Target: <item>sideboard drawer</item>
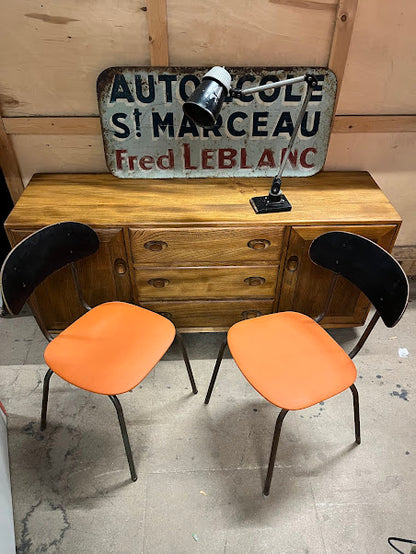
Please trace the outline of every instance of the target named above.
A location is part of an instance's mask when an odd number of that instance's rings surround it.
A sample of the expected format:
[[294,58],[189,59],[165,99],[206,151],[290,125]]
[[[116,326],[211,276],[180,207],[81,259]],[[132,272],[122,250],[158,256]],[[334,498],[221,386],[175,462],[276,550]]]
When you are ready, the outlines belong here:
[[274,297],[277,283],[277,276],[278,266],[249,266],[235,267],[222,266],[218,267],[164,268],[135,268],[135,279],[139,301],[157,299],[176,299],[207,298],[218,299],[237,298]]
[[168,318],[179,328],[199,328],[209,330],[215,329],[216,331],[228,329],[232,325],[237,322],[244,319],[255,317],[272,313],[273,307],[273,299],[266,300],[218,301],[166,301],[142,302],[141,306],[161,314]]
[[277,263],[281,257],[285,226],[276,226],[275,227],[217,228],[149,229],[140,229],[130,228],[129,232],[133,264],[157,264],[185,262],[196,262],[200,264],[211,262],[213,263],[271,261]]

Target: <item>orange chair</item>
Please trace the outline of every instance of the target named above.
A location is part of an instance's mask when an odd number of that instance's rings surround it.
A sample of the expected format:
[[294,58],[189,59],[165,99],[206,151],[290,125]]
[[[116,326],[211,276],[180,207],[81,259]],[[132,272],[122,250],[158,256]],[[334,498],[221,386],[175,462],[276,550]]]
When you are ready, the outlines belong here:
[[69,264],[71,268],[80,301],[86,309],[86,313],[54,338],[43,328],[43,333],[50,342],[44,353],[45,360],[49,368],[44,378],[41,419],[41,430],[45,430],[50,378],[55,373],[68,382],[80,388],[96,393],[109,396],[116,409],[132,480],[137,480],[136,473],[122,408],[117,395],[130,391],[142,381],[167,351],[174,339],[178,337],[193,392],[198,393],[182,337],[176,331],[172,322],[158,314],[138,306],[122,302],[109,302],[90,309],[82,296],[75,262],[96,252],[99,247],[99,240],[95,231],[86,225],[74,222],[65,222],[48,226],[32,234],[17,245],[9,254],[3,264],[1,271],[2,293],[4,304],[10,314],[17,315],[33,291],[48,275]]
[[[355,431],[356,444],[361,443],[358,393],[354,384],[356,377],[356,369],[352,359],[359,351],[380,317],[388,328],[397,324],[405,310],[408,301],[409,287],[407,278],[397,261],[378,245],[363,237],[345,232],[330,232],[322,235],[312,242],[309,253],[313,262],[334,272],[324,311],[315,319],[296,312],[282,312],[238,322],[229,329],[227,337],[230,351],[237,365],[250,384],[267,400],[282,409],[277,418],[263,494],[268,497],[282,424],[287,412],[310,407],[350,388],[353,396]],[[375,313],[358,342],[349,355],[343,350],[319,324],[328,309],[339,274],[351,281],[366,295],[376,309]],[[227,341],[223,341],[220,349],[204,404],[209,402]]]

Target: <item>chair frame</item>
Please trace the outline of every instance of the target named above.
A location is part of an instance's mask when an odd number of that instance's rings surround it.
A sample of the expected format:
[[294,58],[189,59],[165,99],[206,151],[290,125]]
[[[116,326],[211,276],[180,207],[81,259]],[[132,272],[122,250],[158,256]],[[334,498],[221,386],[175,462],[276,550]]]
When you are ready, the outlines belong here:
[[[273,475],[276,457],[283,421],[289,410],[285,409],[281,409],[276,420],[269,460],[266,478],[263,490],[263,496],[267,497],[270,492],[270,488]],[[204,403],[208,406],[217,377],[227,344],[226,338],[221,344],[205,399]],[[359,407],[359,395],[357,389],[353,383],[350,388],[353,398],[355,442],[358,446],[361,442],[360,420]],[[367,326],[365,331],[356,345],[349,355],[351,359],[359,352],[368,336],[378,320],[380,316],[377,311]],[[327,297],[324,311],[315,318],[311,318],[318,324],[325,316],[330,304],[339,274],[334,274]]]
[[[108,395],[116,410],[121,432],[126,455],[130,471],[131,479],[133,482],[137,480],[137,474],[134,462],[129,438],[125,421],[123,410],[120,401],[116,395]],[[54,372],[49,368],[44,377],[43,388],[41,416],[41,423],[40,428],[42,432],[46,429],[46,421],[49,391],[49,382]],[[197,394],[198,392],[187,352],[184,343],[182,335],[176,330],[176,337],[179,343],[184,360],[191,385],[193,394]],[[80,304],[88,311],[93,308],[85,301],[82,292],[78,272],[74,263],[71,263],[70,265]],[[54,338],[48,331],[43,331],[46,338],[50,341]]]
[[[137,481],[137,476],[123,411],[122,407],[117,395],[108,395],[116,410],[121,432],[126,455],[128,462],[132,481]],[[43,379],[43,386],[40,428],[42,432],[46,429],[47,421],[46,422],[49,395],[50,379],[54,373],[49,367]],[[182,335],[176,329],[176,335],[175,337],[178,341],[185,364],[190,382],[193,394],[197,394],[198,392],[192,370]],[[86,311],[90,311],[92,308],[86,301],[82,293],[78,271],[74,262],[69,263],[72,274],[77,294],[80,304],[84,307]],[[49,343],[55,338],[41,322],[37,321],[42,332]],[[7,312],[7,302],[4,302]],[[19,243],[15,248],[19,247]]]
[[[279,441],[283,422],[289,410],[285,409],[281,409],[276,420],[266,477],[263,490],[263,496],[267,497],[269,495]],[[381,316],[380,312],[376,310],[356,344],[348,355],[352,359],[358,354]],[[354,427],[355,433],[355,442],[357,445],[361,444],[361,433],[359,403],[359,395],[356,387],[353,383],[350,387],[353,398]],[[227,344],[227,338],[225,338],[220,347],[204,403],[208,405],[210,400]],[[319,315],[312,319],[319,324],[328,312],[338,279],[341,274],[331,270],[333,274],[326,297],[323,310]],[[317,265],[321,265],[313,260]]]

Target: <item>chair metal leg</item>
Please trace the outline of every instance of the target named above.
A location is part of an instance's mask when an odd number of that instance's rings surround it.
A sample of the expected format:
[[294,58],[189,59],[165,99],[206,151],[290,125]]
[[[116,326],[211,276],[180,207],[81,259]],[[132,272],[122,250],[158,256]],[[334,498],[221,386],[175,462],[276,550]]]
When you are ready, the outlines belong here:
[[109,397],[113,403],[116,409],[120,426],[121,431],[126,454],[130,470],[131,476],[132,481],[136,481],[137,477],[132,454],[126,426],[123,413],[122,408],[117,396],[113,395],[109,395]]
[[282,424],[285,417],[288,412],[286,409],[282,409],[279,414],[276,421],[271,451],[270,453],[269,464],[265,483],[263,491],[263,495],[268,496],[270,491],[270,487],[273,474],[274,467],[277,449],[279,441],[281,430]]
[[207,405],[209,403],[210,399],[215,383],[221,363],[224,353],[224,352],[227,342],[228,341],[224,340],[221,345],[219,351],[211,379],[209,386],[204,403]]
[[183,357],[187,370],[192,389],[193,393],[197,395],[198,391],[195,382],[191,366],[182,335],[178,332],[176,332],[176,335],[179,341]]
[[46,426],[46,421],[48,401],[49,391],[49,384],[52,374],[53,376],[53,371],[49,368],[44,377],[43,386],[42,406],[41,413],[41,422],[40,427],[41,431],[45,430]]
[[358,392],[354,384],[350,387],[353,397],[354,413],[354,417],[355,433],[356,441],[355,439],[356,444],[361,444],[360,425],[359,402],[359,397]]

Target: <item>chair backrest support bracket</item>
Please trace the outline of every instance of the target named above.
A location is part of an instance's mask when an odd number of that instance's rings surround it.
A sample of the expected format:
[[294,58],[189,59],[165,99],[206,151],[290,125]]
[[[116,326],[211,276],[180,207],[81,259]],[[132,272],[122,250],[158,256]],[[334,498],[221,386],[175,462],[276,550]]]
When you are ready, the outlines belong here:
[[315,323],[320,323],[322,320],[326,315],[329,309],[335,288],[337,281],[338,281],[339,273],[333,273],[329,289],[326,298],[323,310],[318,316],[313,319],[317,322]]
[[70,263],[71,270],[76,288],[78,297],[81,304],[84,308],[88,311],[92,309],[90,305],[85,301],[85,299],[82,294],[82,290],[80,284],[79,276],[78,271],[74,262]]
[[355,355],[359,352],[376,324],[380,316],[379,312],[376,311],[373,316],[359,340],[355,346],[351,351],[349,354],[349,358],[353,359]]

